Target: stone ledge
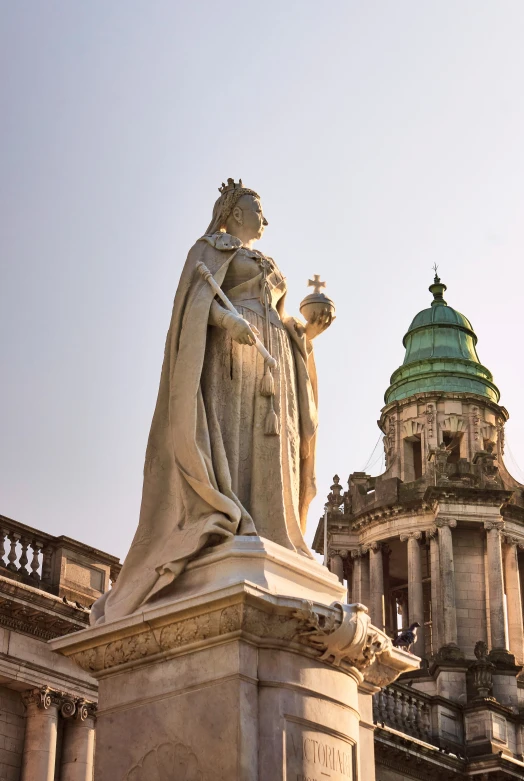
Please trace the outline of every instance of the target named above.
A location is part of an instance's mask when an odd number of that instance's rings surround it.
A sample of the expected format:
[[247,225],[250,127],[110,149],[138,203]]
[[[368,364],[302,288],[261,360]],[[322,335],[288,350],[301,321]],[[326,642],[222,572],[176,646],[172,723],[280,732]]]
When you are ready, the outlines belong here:
[[361,679],[374,686],[382,686],[392,682],[403,672],[418,668],[419,658],[393,647],[390,639],[371,624],[365,607],[361,605],[343,605],[337,602],[328,606],[297,598],[275,596],[251,584],[245,583],[218,590],[204,598],[200,596],[165,604],[106,625],[85,630],[68,637],[53,640],[50,644],[53,649],[71,658],[94,677],[101,678],[118,671],[151,663],[162,658],[168,658],[239,638],[263,647],[283,648],[314,658],[352,674],[359,673]]

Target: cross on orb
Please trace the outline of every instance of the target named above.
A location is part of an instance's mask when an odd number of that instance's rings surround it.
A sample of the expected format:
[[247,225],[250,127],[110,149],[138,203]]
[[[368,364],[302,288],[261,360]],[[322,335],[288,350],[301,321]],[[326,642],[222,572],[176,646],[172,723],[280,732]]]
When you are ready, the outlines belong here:
[[315,274],[312,279],[308,279],[308,286],[313,286],[315,295],[321,293],[321,289],[326,287],[326,283],[320,280],[320,275]]

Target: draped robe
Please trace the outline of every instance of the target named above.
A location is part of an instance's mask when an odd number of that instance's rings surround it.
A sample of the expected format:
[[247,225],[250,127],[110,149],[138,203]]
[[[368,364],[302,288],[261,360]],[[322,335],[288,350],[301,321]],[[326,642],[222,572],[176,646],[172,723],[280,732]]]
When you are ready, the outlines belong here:
[[[147,447],[139,525],[116,584],[92,608],[91,623],[110,621],[133,612],[173,581],[204,547],[225,541],[237,534],[258,534],[306,555],[311,555],[303,539],[308,507],[316,492],[314,470],[317,417],[316,375],[312,350],[296,320],[285,313],[285,280],[272,262],[271,278],[273,306],[270,313],[272,348],[279,363],[275,373],[274,405],[282,427],[279,436],[266,436],[261,422],[269,401],[258,392],[265,364],[255,347],[234,342],[225,329],[207,324],[215,292],[196,270],[196,263],[202,260],[222,287],[230,266],[242,270],[261,255],[242,247],[240,240],[221,232],[198,240],[189,253],[177,289],[166,343],[158,396]],[[263,331],[263,314],[247,282],[229,291],[241,315]]]

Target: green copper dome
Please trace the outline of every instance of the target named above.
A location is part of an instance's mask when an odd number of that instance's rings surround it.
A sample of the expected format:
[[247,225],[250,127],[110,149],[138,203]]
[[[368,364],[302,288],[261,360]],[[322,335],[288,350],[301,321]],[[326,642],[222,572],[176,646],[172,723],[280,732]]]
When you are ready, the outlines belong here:
[[429,288],[434,297],[430,308],[420,311],[412,322],[403,340],[406,351],[403,365],[392,374],[390,386],[385,395],[386,404],[423,392],[439,391],[457,393],[474,393],[498,402],[500,394],[493,381],[492,373],[480,363],[476,350],[477,338],[468,319],[447,304],[443,297],[446,287],[436,275],[434,282]]

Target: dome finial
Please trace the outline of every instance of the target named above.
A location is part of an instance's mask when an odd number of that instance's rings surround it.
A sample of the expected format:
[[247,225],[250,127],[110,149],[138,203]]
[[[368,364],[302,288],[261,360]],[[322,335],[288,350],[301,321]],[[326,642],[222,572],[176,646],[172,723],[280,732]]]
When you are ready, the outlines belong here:
[[447,306],[447,302],[444,300],[443,295],[444,292],[447,288],[445,284],[441,283],[440,278],[437,273],[438,269],[438,265],[435,263],[432,267],[435,273],[434,279],[434,283],[429,287],[429,291],[433,294],[434,299],[431,303],[432,307],[436,305],[443,305]]

